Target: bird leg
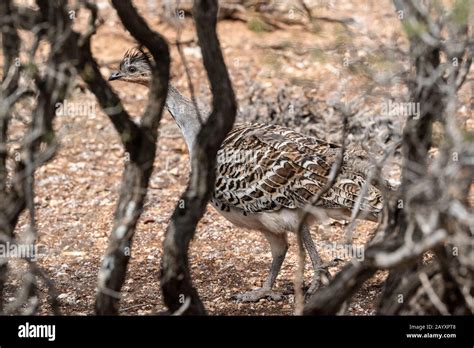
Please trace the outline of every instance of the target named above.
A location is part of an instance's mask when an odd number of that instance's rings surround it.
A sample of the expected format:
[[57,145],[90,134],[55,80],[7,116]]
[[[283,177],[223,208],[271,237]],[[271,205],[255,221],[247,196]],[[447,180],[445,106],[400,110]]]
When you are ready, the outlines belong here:
[[282,295],[272,291],[272,288],[285,258],[288,247],[287,237],[286,233],[281,234],[277,234],[265,231],[264,234],[270,244],[272,255],[272,261],[270,271],[262,287],[258,289],[240,294],[234,295],[233,298],[243,302],[256,302],[263,298],[268,298],[275,301],[283,299]]
[[330,275],[328,271],[324,267],[321,259],[317,251],[313,240],[310,234],[308,226],[304,225],[301,231],[301,235],[304,246],[308,252],[310,257],[314,272],[313,278],[310,287],[307,292],[307,295],[311,295],[314,291],[320,287],[321,283],[321,271],[323,271],[325,276],[330,280]]

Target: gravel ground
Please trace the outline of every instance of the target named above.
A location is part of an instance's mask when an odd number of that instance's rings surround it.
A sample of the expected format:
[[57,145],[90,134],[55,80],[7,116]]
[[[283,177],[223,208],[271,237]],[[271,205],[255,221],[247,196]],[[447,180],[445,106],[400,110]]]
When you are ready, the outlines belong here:
[[[101,258],[106,248],[119,188],[124,157],[118,137],[109,121],[96,104],[94,96],[77,88],[68,101],[77,104],[90,105],[94,111],[88,114],[58,117],[55,126],[61,141],[61,147],[54,160],[36,172],[36,204],[39,235],[39,243],[46,252],[39,260],[40,265],[55,283],[60,293],[61,310],[68,315],[93,315],[95,287]],[[321,22],[316,32],[310,32],[300,27],[270,32],[254,32],[244,23],[236,21],[222,21],[218,26],[224,53],[239,98],[244,95],[249,81],[258,81],[270,94],[280,86],[303,81],[312,81],[307,89],[318,99],[327,100],[343,90],[349,98],[359,94],[367,82],[363,75],[348,72],[340,65],[347,53],[344,49],[336,49],[327,54],[324,49],[350,40],[340,25]],[[270,249],[261,233],[237,229],[209,207],[200,223],[190,249],[190,262],[193,281],[209,313],[215,315],[291,315],[294,310],[293,281],[297,263],[297,250],[294,236],[290,236],[290,250],[274,289],[288,294],[283,301],[275,302],[264,300],[254,304],[238,303],[230,298],[233,294],[259,287],[265,278],[271,261]],[[147,315],[165,310],[159,286],[159,267],[162,241],[174,207],[186,183],[188,172],[188,153],[178,130],[169,114],[165,112],[162,121],[154,172],[144,211],[137,227],[127,278],[123,288],[121,315]],[[369,1],[365,6],[339,2],[333,8],[322,10],[321,16],[355,18],[353,44],[361,49],[354,54],[364,57],[364,50],[371,50],[374,34],[384,43],[390,40],[403,41],[398,21],[391,8],[377,1]],[[93,49],[106,77],[117,64],[125,50],[134,46],[134,42],[121,26],[115,13],[105,2],[100,1],[100,13],[106,20],[93,40]],[[348,309],[348,315],[373,315],[377,297],[386,274],[381,272],[368,281],[355,296]],[[146,103],[147,88],[117,82],[113,84],[129,112],[138,118]],[[333,221],[312,228],[313,239],[320,247],[325,243],[342,242],[344,225]],[[197,91],[205,91],[206,81],[196,43],[184,48]],[[159,22],[157,14],[148,9],[145,1],[135,1],[149,23],[173,42],[177,34],[173,28]],[[185,74],[176,49],[172,47],[172,78],[175,85],[187,94]],[[363,246],[373,235],[376,224],[369,222],[359,222],[355,231],[354,244]],[[301,49],[317,47],[316,51],[300,54],[290,48],[279,50],[264,47],[279,44],[292,45]],[[184,29],[182,39],[187,40],[195,36],[189,21]],[[11,301],[20,282],[16,280],[8,286],[8,296]],[[22,122],[15,122],[10,131],[13,136],[23,131]],[[12,263],[13,272],[19,278],[24,270],[21,264]],[[27,228],[27,217],[22,215],[18,228],[20,234]],[[468,106],[469,94],[465,87],[460,94]],[[332,260],[328,250],[321,248],[324,261]],[[308,261],[304,278],[310,282],[311,270]],[[41,307],[41,314],[50,314],[50,307],[46,304]],[[208,91],[198,95],[203,101],[208,100]],[[329,271],[334,275],[342,267],[342,263]],[[328,132],[327,137],[338,137]]]

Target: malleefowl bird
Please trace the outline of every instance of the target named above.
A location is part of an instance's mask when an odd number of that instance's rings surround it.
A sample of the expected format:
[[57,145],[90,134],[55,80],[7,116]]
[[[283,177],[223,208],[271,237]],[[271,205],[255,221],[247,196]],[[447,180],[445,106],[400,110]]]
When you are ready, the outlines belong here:
[[[215,189],[211,201],[216,210],[236,226],[261,231],[270,244],[272,259],[270,271],[261,288],[234,296],[236,299],[247,302],[267,298],[277,300],[282,297],[272,290],[275,281],[286,255],[288,247],[287,232],[296,232],[305,207],[311,200],[328,182],[331,169],[341,151],[341,146],[323,141],[274,124],[254,124],[236,123],[222,144],[217,157]],[[323,209],[330,218],[345,218],[349,216],[366,182],[369,164],[363,152],[345,153],[340,172],[332,188],[320,198],[317,207]],[[197,111],[194,103],[185,97],[170,84],[165,106],[181,130],[191,157],[194,141],[200,129],[199,115],[206,115],[202,110]],[[119,71],[113,73],[108,80],[120,80],[148,86],[151,74],[150,55],[138,49],[128,50],[120,64]],[[360,206],[365,219],[376,221],[383,204],[380,190],[370,183]],[[313,281],[310,289],[315,289],[322,263],[310,234],[309,226],[316,221],[313,217],[302,229],[302,240],[311,260],[314,271]]]

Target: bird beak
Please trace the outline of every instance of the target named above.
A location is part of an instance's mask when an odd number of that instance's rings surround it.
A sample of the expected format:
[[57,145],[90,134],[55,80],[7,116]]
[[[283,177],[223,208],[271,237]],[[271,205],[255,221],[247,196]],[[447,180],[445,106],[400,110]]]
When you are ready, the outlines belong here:
[[108,81],[111,81],[121,79],[123,76],[123,74],[120,71],[112,73],[108,79]]

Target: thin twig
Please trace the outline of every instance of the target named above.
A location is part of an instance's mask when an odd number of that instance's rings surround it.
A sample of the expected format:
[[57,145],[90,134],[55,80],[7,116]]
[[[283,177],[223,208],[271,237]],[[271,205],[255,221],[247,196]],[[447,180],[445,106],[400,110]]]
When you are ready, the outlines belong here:
[[[191,75],[187,60],[182,49],[181,44],[181,36],[182,32],[181,25],[178,20],[175,25],[177,32],[176,47],[178,51],[184,67],[187,80],[188,87],[190,91],[192,101],[194,105],[198,118],[198,120],[201,126],[203,125],[203,120],[201,114],[200,109],[197,104],[197,99],[196,101],[194,86],[191,77]],[[178,0],[177,5],[178,8],[180,0]]]
[[[311,210],[306,207],[303,215],[300,219],[297,231],[298,257],[298,266],[296,271],[294,288],[295,286],[295,300],[296,304],[295,309],[295,314],[302,314],[304,307],[304,297],[302,293],[301,286],[304,272],[305,254],[302,236],[302,230],[305,226]],[[335,162],[333,164],[329,175],[329,179],[324,187],[313,197],[308,205],[310,207],[316,206],[322,196],[326,194],[334,185],[338,176],[343,163],[346,146],[346,134],[348,122],[348,117],[347,113],[343,113],[343,121],[342,119],[343,126],[341,138],[341,147]]]

